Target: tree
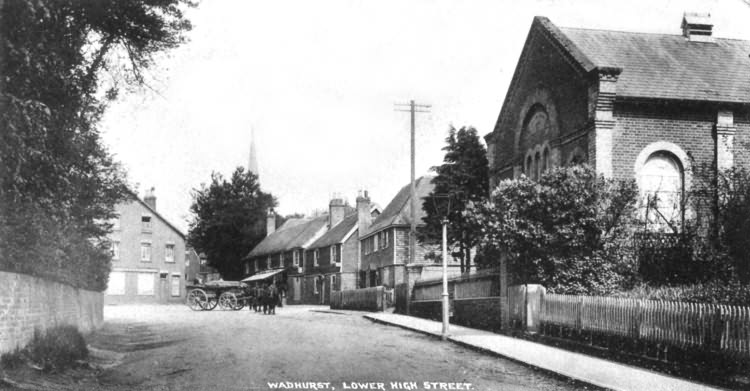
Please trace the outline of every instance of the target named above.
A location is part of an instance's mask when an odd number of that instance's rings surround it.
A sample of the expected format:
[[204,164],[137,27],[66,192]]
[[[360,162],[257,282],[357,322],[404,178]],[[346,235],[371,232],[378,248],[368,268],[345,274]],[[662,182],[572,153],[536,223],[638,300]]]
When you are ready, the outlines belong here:
[[[114,204],[126,198],[125,174],[101,143],[97,126],[109,100],[117,97],[117,85],[142,85],[144,72],[152,65],[153,55],[180,45],[190,27],[180,8],[182,0],[15,0],[0,2],[0,52],[2,56],[0,67],[0,104],[3,108],[0,122],[0,268],[48,277],[92,289],[105,289],[109,266],[110,251],[104,240],[111,228],[108,222],[113,215]],[[108,80],[115,83],[104,92],[102,88],[105,72],[123,77],[107,76]]]
[[473,127],[463,127],[457,131],[452,126],[446,139],[444,164],[431,168],[438,174],[433,180],[434,188],[422,205],[425,212],[424,226],[419,227],[418,234],[421,240],[431,243],[440,243],[442,239],[442,221],[445,216],[440,204],[448,199],[440,199],[440,195],[450,195],[450,210],[447,216],[448,224],[448,245],[453,248],[452,255],[460,260],[461,272],[467,271],[471,264],[471,251],[479,241],[478,229],[473,220],[463,215],[467,205],[484,202],[487,198],[489,177],[486,150]]
[[189,228],[188,243],[199,252],[206,253],[210,265],[216,268],[224,279],[236,280],[243,277],[242,259],[265,237],[265,223],[268,209],[277,206],[273,195],[261,191],[255,174],[246,171],[241,167],[237,167],[228,182],[220,173],[212,173],[210,185],[194,190],[191,211],[194,216]]
[[489,202],[478,204],[467,212],[480,228],[478,232],[483,247],[508,254],[508,267],[514,283],[540,283],[553,292],[579,294],[600,294],[612,292],[629,283],[634,274],[635,265],[632,248],[633,219],[638,191],[634,181],[622,181],[602,178],[588,165],[552,169],[535,182],[523,176],[517,179],[502,181],[492,194]]

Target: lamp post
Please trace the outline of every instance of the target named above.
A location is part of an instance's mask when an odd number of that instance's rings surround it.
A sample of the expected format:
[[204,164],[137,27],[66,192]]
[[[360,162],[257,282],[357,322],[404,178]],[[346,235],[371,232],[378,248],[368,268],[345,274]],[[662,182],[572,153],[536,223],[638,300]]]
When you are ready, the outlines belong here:
[[447,234],[448,218],[450,210],[452,194],[435,194],[431,197],[437,214],[442,216],[441,222],[442,224],[442,277],[443,281],[442,304],[442,332],[441,336],[444,341],[447,338],[449,330],[449,297],[447,275]]

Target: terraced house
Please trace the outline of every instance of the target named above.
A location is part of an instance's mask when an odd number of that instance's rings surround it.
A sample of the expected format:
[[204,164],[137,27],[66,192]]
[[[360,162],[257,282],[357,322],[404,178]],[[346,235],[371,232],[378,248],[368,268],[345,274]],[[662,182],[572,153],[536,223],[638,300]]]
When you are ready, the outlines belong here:
[[180,302],[185,298],[186,273],[185,258],[186,251],[184,234],[156,211],[156,198],[152,188],[142,200],[134,193],[130,193],[130,200],[116,205],[115,209],[118,216],[115,220],[110,240],[112,248],[112,267],[105,296],[105,303],[157,303]]
[[[407,282],[407,272],[411,277],[412,282],[418,279],[436,277],[442,272],[439,263],[441,258],[429,257],[440,252],[439,245],[417,242],[415,258],[410,260],[409,233],[411,226],[411,185],[408,184],[402,188],[377,217],[370,221],[365,217],[359,220],[360,260],[357,288],[363,288],[383,285],[391,289],[398,284]],[[434,187],[431,176],[424,176],[416,179],[417,208],[416,212],[417,226],[422,225],[425,214],[421,206]],[[370,201],[365,192],[364,197],[357,197],[357,210],[367,210]],[[449,256],[451,266],[450,275],[456,274],[455,261]]]
[[305,251],[310,245],[327,231],[328,216],[321,216],[313,218],[291,219],[287,221],[276,230],[276,217],[273,211],[268,212],[266,229],[267,235],[245,258],[245,275],[251,276],[246,280],[254,284],[275,283],[285,293],[289,288],[287,284],[289,276],[302,274]]
[[[535,17],[533,22],[493,132],[486,136],[493,185],[503,178],[512,178],[524,174],[534,179],[550,167],[582,162],[590,163],[601,175],[617,178],[635,178],[641,191],[641,215],[651,230],[660,231],[669,226],[679,226],[685,215],[681,202],[691,183],[691,166],[709,164],[720,170],[737,165],[748,167],[750,134],[750,42],[715,37],[709,14],[685,13],[680,25],[675,22],[675,32],[682,30],[682,34],[657,34],[558,27],[545,17]],[[659,216],[643,202],[658,193]]]

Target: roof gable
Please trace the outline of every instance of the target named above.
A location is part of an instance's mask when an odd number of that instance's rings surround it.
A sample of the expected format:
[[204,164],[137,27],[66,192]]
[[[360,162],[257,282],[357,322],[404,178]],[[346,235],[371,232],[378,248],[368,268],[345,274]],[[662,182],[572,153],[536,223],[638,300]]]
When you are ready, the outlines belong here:
[[340,222],[329,230],[308,247],[311,249],[326,247],[335,244],[339,244],[344,242],[350,234],[352,230],[357,227],[358,217],[356,213],[352,213],[347,216]]
[[182,232],[154,209],[152,208],[136,194],[129,190],[127,192],[130,194],[131,198],[141,204],[144,208],[155,216],[159,219],[164,223],[184,240],[186,235]]
[[[403,226],[411,224],[411,184],[406,184],[383,210],[379,216],[375,219],[365,235],[360,234],[361,239],[383,229],[393,226]],[[418,205],[416,213],[417,224],[422,225],[425,214],[421,206],[424,198],[430,194],[434,188],[433,180],[435,176],[424,176],[417,179],[415,184],[418,201]]]

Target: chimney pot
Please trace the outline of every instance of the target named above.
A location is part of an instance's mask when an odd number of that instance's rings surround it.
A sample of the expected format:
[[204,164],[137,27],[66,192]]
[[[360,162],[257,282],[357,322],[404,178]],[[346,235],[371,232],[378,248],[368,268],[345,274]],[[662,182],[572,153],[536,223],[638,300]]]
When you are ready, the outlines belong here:
[[155,187],[151,187],[151,188],[146,190],[146,193],[144,197],[144,201],[151,209],[156,210],[156,204]]
[[272,208],[267,208],[267,213],[266,236],[268,236],[274,232],[275,232],[276,228],[276,215]]

